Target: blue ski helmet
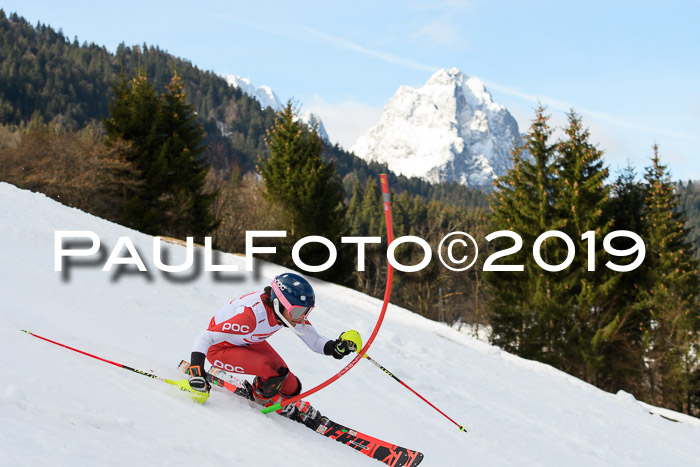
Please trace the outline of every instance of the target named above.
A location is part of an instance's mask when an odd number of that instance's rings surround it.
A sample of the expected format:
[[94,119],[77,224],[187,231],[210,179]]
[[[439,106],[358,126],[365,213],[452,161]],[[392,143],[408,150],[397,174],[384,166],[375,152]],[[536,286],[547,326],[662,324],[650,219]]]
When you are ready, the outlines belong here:
[[307,280],[295,273],[284,273],[275,277],[271,284],[271,293],[270,298],[276,313],[282,314],[281,306],[287,310],[292,318],[297,319],[308,315],[315,305],[315,295],[312,287]]

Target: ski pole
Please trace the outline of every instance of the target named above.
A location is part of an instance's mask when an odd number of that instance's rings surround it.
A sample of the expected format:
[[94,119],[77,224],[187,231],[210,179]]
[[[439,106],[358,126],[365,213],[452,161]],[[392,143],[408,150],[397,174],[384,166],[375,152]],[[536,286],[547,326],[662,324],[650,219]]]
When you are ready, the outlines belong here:
[[397,377],[391,372],[384,367],[365,353],[362,357],[366,358],[376,366],[394,379],[408,389],[442,415],[449,420],[454,424],[460,428],[460,431],[467,432],[464,426],[456,422],[451,418],[422,396]]
[[184,391],[191,393],[195,402],[203,403],[207,399],[209,394],[193,390],[189,385],[189,381],[185,379],[176,381],[160,377],[156,375],[140,370],[132,368],[123,364],[108,360],[72,347],[60,343],[38,335],[28,330],[20,330],[29,335],[53,344],[101,361],[150,378],[156,379],[177,387]]

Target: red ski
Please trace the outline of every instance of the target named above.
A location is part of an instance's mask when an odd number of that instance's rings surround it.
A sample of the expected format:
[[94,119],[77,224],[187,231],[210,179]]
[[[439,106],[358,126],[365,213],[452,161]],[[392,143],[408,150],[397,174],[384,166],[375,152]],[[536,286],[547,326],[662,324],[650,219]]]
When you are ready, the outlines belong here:
[[[375,459],[391,467],[411,467],[419,465],[425,456],[420,452],[389,443],[354,430],[331,420],[327,417],[322,417],[322,422],[315,432],[326,437],[330,438],[349,446],[367,456]],[[208,375],[208,380],[212,385],[226,390],[236,395],[252,400],[252,396],[247,389],[243,381],[220,369],[213,367]],[[189,362],[182,360],[178,368],[185,373],[189,366]]]

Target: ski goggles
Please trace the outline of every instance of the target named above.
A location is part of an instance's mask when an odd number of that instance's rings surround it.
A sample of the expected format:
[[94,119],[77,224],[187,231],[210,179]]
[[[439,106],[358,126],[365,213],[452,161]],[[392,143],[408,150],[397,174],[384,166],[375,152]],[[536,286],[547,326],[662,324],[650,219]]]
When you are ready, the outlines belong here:
[[283,308],[287,310],[290,316],[295,320],[301,319],[302,317],[306,317],[315,306],[309,306],[293,305],[289,302],[280,289],[278,285],[275,280],[272,285],[273,290],[276,298],[283,307]]
[[293,319],[297,320],[307,316],[314,307],[293,306],[291,309],[285,307]]

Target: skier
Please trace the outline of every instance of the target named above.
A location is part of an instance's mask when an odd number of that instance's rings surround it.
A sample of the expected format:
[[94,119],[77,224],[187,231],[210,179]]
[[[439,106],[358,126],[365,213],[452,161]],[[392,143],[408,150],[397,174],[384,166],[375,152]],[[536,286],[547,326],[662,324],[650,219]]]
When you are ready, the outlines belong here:
[[[329,339],[319,335],[308,320],[308,315],[315,305],[315,297],[313,289],[307,280],[295,273],[284,273],[275,277],[271,284],[262,291],[252,292],[232,301],[220,309],[211,320],[207,329],[196,338],[192,348],[189,384],[193,390],[209,393],[210,388],[204,369],[205,357],[215,367],[232,372],[255,375],[252,385],[245,381],[251,399],[264,406],[270,406],[285,398],[290,398],[301,393],[302,386],[298,377],[291,372],[284,361],[266,340],[284,326],[297,334],[312,351],[339,359],[361,348],[362,342],[359,333],[353,330],[342,333],[338,339]],[[321,422],[321,414],[303,400],[283,407],[278,412],[287,417],[315,429]]]

